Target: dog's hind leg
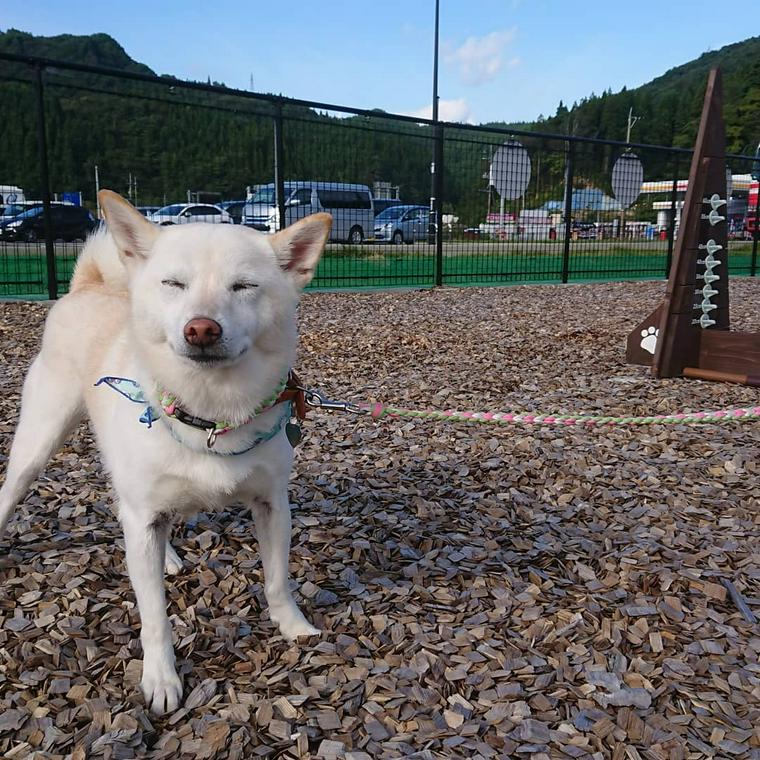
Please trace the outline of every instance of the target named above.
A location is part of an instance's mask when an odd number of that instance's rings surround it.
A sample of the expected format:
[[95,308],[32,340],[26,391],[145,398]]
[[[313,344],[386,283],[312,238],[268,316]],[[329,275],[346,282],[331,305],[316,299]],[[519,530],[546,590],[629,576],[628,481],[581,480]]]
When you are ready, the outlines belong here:
[[17,504],[23,499],[31,484],[63,441],[81,420],[84,413],[84,405],[79,382],[70,376],[70,367],[60,367],[56,361],[49,367],[42,352],[32,363],[24,384],[20,417],[11,448],[5,481],[0,491],[0,532],[1,536]]

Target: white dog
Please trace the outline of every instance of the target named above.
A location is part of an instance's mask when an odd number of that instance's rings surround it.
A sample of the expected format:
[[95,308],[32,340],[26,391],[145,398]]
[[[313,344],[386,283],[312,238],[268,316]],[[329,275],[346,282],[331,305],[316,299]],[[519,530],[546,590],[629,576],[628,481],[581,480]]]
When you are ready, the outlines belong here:
[[298,609],[287,584],[291,521],[286,487],[294,456],[286,434],[292,405],[281,392],[296,353],[295,311],[301,290],[311,279],[329,233],[331,218],[326,214],[315,214],[270,237],[240,226],[201,224],[161,229],[145,220],[132,206],[111,191],[102,191],[99,199],[109,227],[89,239],[78,262],[69,293],[52,307],[45,328],[41,351],[32,364],[24,385],[21,412],[0,497],[0,535],[18,502],[63,440],[88,412],[119,500],[119,516],[125,535],[127,565],[139,607],[144,660],[141,688],[147,703],[155,714],[177,709],[183,690],[177,674],[163,586],[163,572],[180,569],[180,560],[167,543],[172,520],[239,502],[250,506],[254,515],[265,577],[265,594],[272,618],[287,639],[318,633]]

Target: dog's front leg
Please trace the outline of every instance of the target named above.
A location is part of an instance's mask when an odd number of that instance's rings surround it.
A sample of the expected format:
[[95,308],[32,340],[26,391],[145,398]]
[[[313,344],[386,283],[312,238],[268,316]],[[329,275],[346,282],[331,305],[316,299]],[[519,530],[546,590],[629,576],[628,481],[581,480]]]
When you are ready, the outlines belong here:
[[136,595],[141,621],[141,639],[143,650],[143,669],[141,689],[147,705],[155,715],[178,709],[182,694],[182,684],[176,673],[170,625],[166,612],[164,581],[165,548],[169,530],[169,522],[133,512],[126,504],[120,510],[120,517],[124,531],[127,563],[130,579]]
[[272,621],[278,625],[281,633],[286,639],[293,640],[300,636],[318,635],[321,631],[310,624],[298,607],[289,588],[289,574],[288,567],[291,532],[291,517],[286,488],[275,488],[271,497],[265,502],[255,502],[252,506],[261,558],[264,572],[264,590]]

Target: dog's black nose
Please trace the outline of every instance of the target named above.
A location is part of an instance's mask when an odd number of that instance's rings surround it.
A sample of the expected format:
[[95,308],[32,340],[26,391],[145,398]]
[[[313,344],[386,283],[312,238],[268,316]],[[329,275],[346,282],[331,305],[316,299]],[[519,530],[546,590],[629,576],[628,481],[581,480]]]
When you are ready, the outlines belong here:
[[214,344],[218,341],[222,334],[222,328],[219,323],[211,319],[202,317],[192,319],[186,323],[183,330],[184,336],[187,343],[194,346],[205,348]]

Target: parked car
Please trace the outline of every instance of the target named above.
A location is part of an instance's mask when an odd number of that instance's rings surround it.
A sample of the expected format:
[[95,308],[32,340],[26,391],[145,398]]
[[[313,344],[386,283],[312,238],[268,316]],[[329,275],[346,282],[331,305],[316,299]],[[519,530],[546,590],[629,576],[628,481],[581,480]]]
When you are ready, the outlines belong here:
[[[40,199],[35,201],[20,201],[12,203],[7,203],[0,211],[0,224],[13,219],[26,210],[43,205]],[[70,202],[64,201],[52,201],[50,205],[75,205]]]
[[232,201],[226,201],[218,204],[221,208],[229,213],[232,218],[234,224],[241,224],[243,212],[246,202],[245,200],[234,200]]
[[160,225],[170,225],[201,222],[210,223],[233,223],[230,214],[218,206],[210,204],[176,203],[160,208],[147,217],[150,221]]
[[376,216],[374,232],[376,240],[390,242],[397,245],[403,243],[411,244],[417,241],[424,241],[428,240],[430,215],[428,207],[419,205],[391,206]]
[[0,209],[0,224],[11,220],[28,208],[30,206],[19,204],[8,204],[1,208]]
[[374,198],[374,210],[376,216],[386,210],[386,209],[394,206],[407,205],[406,202],[399,199],[380,199]]
[[[315,181],[289,181],[284,183],[285,226],[313,213],[326,212],[332,215],[333,220],[329,240],[334,241],[345,241],[358,245],[371,235],[374,223],[373,197],[368,185]],[[248,199],[243,214],[243,223],[263,232],[274,233],[280,228],[274,183],[258,186]]]
[[[54,239],[72,240],[83,239],[96,227],[97,223],[90,211],[83,207],[57,203],[51,205],[51,217],[50,221],[52,233]],[[21,240],[29,242],[34,242],[45,239],[45,223],[44,208],[41,204],[23,211],[8,221],[2,223],[0,227],[0,238],[4,240]]]

